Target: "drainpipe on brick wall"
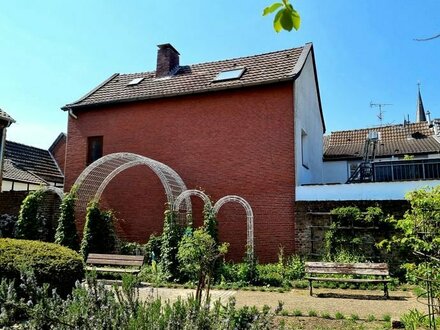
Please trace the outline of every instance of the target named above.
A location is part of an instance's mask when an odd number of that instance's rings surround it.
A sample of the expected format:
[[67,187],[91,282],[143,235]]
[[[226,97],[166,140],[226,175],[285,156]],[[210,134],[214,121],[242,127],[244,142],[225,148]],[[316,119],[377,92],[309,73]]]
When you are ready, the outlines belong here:
[[69,114],[72,118],[77,119],[78,117],[74,114],[72,109],[69,109],[68,114],[69,112]]

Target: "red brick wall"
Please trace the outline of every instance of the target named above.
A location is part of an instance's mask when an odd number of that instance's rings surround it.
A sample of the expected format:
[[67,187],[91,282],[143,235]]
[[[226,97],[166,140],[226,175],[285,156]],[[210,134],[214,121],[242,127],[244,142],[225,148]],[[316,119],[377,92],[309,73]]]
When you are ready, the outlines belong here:
[[[202,188],[214,201],[228,194],[235,194],[243,197],[249,202],[254,212],[255,246],[259,261],[276,261],[279,245],[284,245],[286,252],[294,252],[294,214],[293,209],[294,191],[293,88],[291,82],[263,87],[257,87],[204,94],[131,103],[84,111],[76,111],[78,119],[69,118],[66,172],[66,189],[69,189],[86,164],[87,136],[104,135],[104,154],[119,152],[130,152],[140,154],[164,163],[171,167],[182,177],[188,188]],[[163,223],[163,205],[166,200],[164,191],[158,179],[148,168],[138,167],[127,170],[116,177],[104,191],[103,204],[116,210],[119,218],[118,226],[120,234],[130,240],[145,241],[152,232],[161,232]],[[227,204],[219,212],[220,238],[231,243],[229,257],[240,261],[244,255],[246,240],[246,218],[244,210],[237,205]],[[201,223],[201,203],[194,198],[196,225]]]
[[51,152],[51,153],[58,165],[62,173],[64,174],[65,170],[66,147],[66,137],[64,136],[55,146]]

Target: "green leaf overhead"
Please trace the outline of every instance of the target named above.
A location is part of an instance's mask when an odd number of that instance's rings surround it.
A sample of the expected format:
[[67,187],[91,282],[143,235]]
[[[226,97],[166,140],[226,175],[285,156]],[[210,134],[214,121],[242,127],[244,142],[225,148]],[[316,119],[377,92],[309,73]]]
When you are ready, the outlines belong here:
[[283,30],[290,31],[294,28],[297,31],[300,27],[301,21],[299,13],[294,9],[289,0],[282,0],[282,2],[277,2],[265,8],[263,12],[263,16],[276,12],[273,23],[274,29],[277,33]]
[[281,9],[276,15],[273,22],[275,31],[278,33],[279,32],[283,29],[281,22],[281,18],[283,13]]
[[293,21],[292,16],[289,10],[287,9],[283,9],[279,12],[283,13],[281,15],[280,21],[281,25],[284,30],[291,31],[293,28]]
[[281,3],[273,3],[273,4],[265,8],[263,12],[263,16],[265,16],[269,14],[274,12],[276,10],[283,6],[283,4]]

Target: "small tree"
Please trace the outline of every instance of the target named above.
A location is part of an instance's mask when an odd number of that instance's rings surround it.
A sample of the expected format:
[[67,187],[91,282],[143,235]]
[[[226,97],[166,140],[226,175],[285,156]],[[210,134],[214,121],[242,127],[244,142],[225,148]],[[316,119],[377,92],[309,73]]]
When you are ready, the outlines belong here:
[[206,288],[206,298],[209,302],[209,293],[211,282],[213,275],[216,261],[227,253],[229,243],[224,243],[219,246],[204,228],[195,230],[193,233],[189,233],[183,237],[179,244],[178,253],[178,259],[180,263],[182,271],[188,274],[197,274],[198,282],[196,292],[196,300],[201,303],[203,289]]
[[114,252],[116,245],[116,238],[114,230],[113,215],[111,211],[101,211],[98,202],[94,201],[89,203],[87,209],[86,222],[84,228],[83,238],[81,244],[81,253],[86,260],[88,253],[105,253]]
[[76,192],[73,188],[69,193],[65,195],[60,206],[60,215],[55,235],[55,243],[68,247],[76,251],[80,250],[79,249],[79,240],[77,231],[75,223],[75,208]]
[[20,238],[34,240],[46,240],[46,220],[43,216],[40,211],[40,206],[43,199],[44,190],[39,190],[34,192],[29,193],[27,197],[23,201],[20,208],[19,215],[17,223],[17,237]]

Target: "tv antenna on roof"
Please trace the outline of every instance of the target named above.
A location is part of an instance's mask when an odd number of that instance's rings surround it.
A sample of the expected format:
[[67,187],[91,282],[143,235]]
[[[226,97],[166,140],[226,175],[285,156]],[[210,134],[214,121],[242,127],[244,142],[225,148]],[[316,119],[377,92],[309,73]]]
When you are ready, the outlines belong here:
[[370,108],[376,107],[379,108],[379,112],[377,116],[380,122],[380,126],[383,126],[383,122],[385,110],[382,109],[383,107],[392,105],[393,104],[377,103],[373,103],[371,100],[370,104]]

